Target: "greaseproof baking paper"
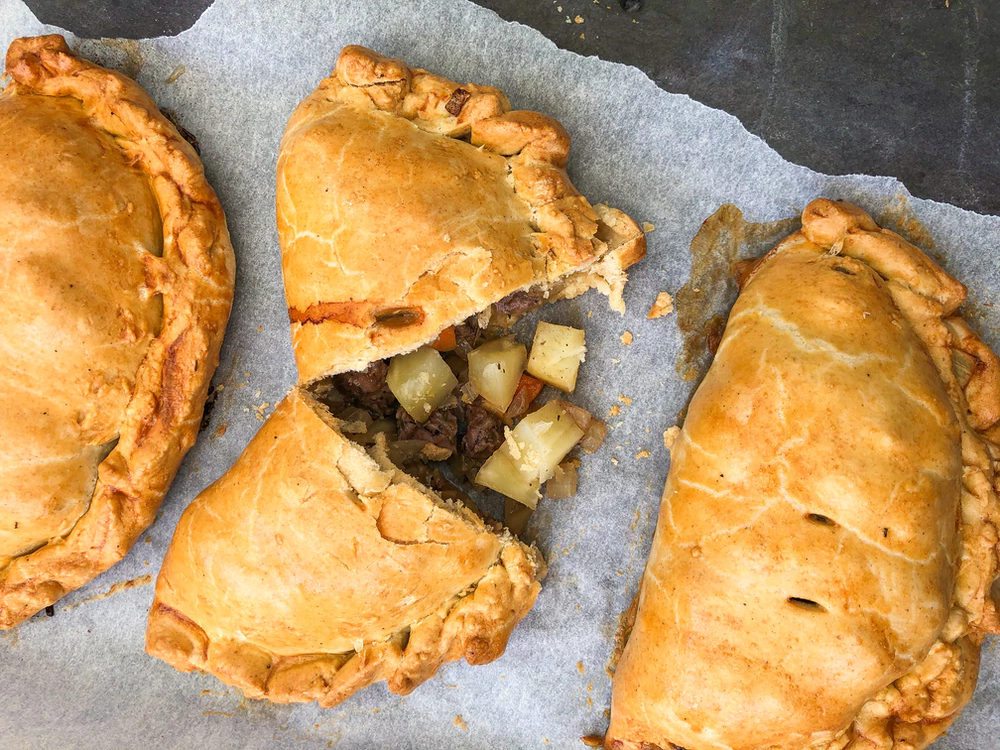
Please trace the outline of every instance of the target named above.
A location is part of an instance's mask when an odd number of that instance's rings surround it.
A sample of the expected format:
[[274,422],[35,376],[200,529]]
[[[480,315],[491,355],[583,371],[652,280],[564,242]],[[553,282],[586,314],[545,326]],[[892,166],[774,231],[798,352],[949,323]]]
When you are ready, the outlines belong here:
[[[851,199],[894,227],[918,220],[933,238],[935,258],[970,287],[969,317],[995,349],[1000,341],[1000,260],[1000,219],[910,197],[894,179],[864,176],[825,176],[786,162],[728,114],[661,90],[637,69],[561,51],[539,33],[462,0],[360,0],[279,2],[217,0],[191,29],[175,37],[136,42],[69,40],[85,55],[131,74],[197,138],[208,175],[226,211],[238,262],[236,300],[215,382],[220,387],[209,424],[182,467],[154,526],[117,567],[55,604],[53,618],[43,613],[0,637],[0,749],[18,748],[481,748],[579,748],[581,736],[605,731],[611,692],[608,665],[622,614],[637,590],[668,465],[662,432],[675,423],[696,382],[678,375],[683,340],[675,314],[648,321],[647,312],[660,291],[676,293],[689,277],[691,241],[703,221],[727,201],[739,205],[748,221],[765,222],[794,216],[815,196]],[[339,49],[357,43],[455,79],[500,87],[516,108],[539,110],[562,121],[574,139],[568,171],[578,188],[592,200],[608,202],[651,226],[648,256],[631,274],[624,318],[612,312],[596,292],[545,309],[543,318],[585,327],[589,352],[573,399],[613,427],[603,448],[583,462],[579,495],[571,499],[543,502],[529,529],[551,565],[537,605],[514,632],[504,657],[485,667],[450,664],[408,697],[395,696],[378,684],[332,709],[251,701],[209,676],[180,674],[142,650],[154,577],[181,512],[197,493],[226,470],[295,380],[274,215],[274,171],[279,140],[293,107],[332,71]],[[987,642],[977,696],[935,748],[987,750],[1000,738],[1000,654]],[[18,0],[0,0],[0,43],[5,47],[14,37],[59,31],[40,24]]]

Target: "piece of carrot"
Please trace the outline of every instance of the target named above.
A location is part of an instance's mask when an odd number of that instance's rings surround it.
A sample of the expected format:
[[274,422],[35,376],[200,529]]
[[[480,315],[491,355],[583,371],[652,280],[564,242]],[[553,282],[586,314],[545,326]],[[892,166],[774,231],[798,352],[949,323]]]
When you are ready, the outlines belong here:
[[440,333],[436,340],[432,343],[432,347],[438,351],[443,352],[448,352],[453,351],[456,347],[456,335],[454,326],[449,326]]
[[532,402],[536,399],[543,389],[545,384],[541,381],[525,373],[520,376],[517,388],[506,413],[508,418],[515,419],[522,417],[527,413]]

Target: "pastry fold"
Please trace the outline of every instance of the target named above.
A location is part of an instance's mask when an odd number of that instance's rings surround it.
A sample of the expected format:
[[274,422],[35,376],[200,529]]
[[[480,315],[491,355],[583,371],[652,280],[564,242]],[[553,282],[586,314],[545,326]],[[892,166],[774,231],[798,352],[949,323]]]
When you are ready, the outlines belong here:
[[366,367],[371,362],[409,351],[513,292],[533,288],[553,299],[572,297],[594,287],[608,294],[613,308],[622,312],[625,269],[645,255],[645,237],[634,221],[618,209],[592,204],[575,190],[565,172],[571,138],[557,121],[536,112],[512,111],[506,97],[493,87],[456,83],[355,45],[341,51],[335,70],[292,114],[282,141],[277,168],[277,212],[286,294],[300,382]]
[[329,708],[370,683],[384,680],[393,692],[405,694],[434,674],[443,663],[463,658],[471,664],[487,663],[502,655],[512,629],[533,606],[546,568],[538,552],[505,534],[496,534],[462,504],[445,502],[393,467],[378,446],[371,455],[341,434],[337,421],[307,393],[296,388],[279,405],[231,469],[185,509],[158,577],[146,638],[147,651],[181,671],[204,670],[251,696],[281,703],[312,701]]
[[0,472],[0,628],[10,628],[85,583],[121,559],[152,520],[186,451],[193,445],[230,310],[234,277],[234,259],[223,212],[194,151],[135,81],[74,56],[59,35],[14,40],[6,55],[7,72],[12,80],[0,96],[0,269],[5,282],[0,308],[0,431],[4,440]]
[[805,208],[801,227],[760,261],[744,283],[709,372],[695,393],[674,448],[653,543],[640,588],[636,619],[614,679],[611,721],[605,747],[704,750],[916,750],[929,744],[949,725],[974,691],[983,636],[1000,631],[994,582],[998,574],[1000,419],[1000,361],[957,313],[967,290],[921,252],[851,204],[820,199]]

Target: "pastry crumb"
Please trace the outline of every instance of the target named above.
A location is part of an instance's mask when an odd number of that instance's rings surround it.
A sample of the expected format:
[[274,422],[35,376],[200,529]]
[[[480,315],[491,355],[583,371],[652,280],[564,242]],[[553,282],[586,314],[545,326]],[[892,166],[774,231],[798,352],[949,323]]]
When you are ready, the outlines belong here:
[[466,722],[464,720],[461,715],[457,715],[454,720],[454,725],[458,727],[463,731],[467,731],[468,727]]
[[633,399],[624,395],[625,394],[619,394],[619,400],[627,406],[629,406],[633,403]]
[[261,325],[260,324],[257,328],[258,333],[264,332],[263,331],[263,326]]
[[663,434],[663,439],[665,447],[669,450],[671,450],[680,432],[680,428],[676,425],[667,429]]
[[647,317],[649,319],[657,319],[671,313],[674,309],[672,297],[668,292],[660,292],[649,311]]
[[649,233],[655,230],[655,225],[647,221],[643,221],[642,228],[645,233]]
[[612,458],[610,459],[613,465],[617,466],[619,463],[618,459],[614,457],[610,457]]
[[215,438],[219,438],[223,437],[226,433],[228,428],[228,424],[222,424],[215,430],[214,435]]
[[165,83],[169,84],[173,83],[183,75],[186,71],[185,65],[177,65],[173,70],[169,76],[165,79]]
[[594,734],[581,737],[581,741],[585,746],[597,748],[602,747],[604,743],[604,737]]
[[585,668],[583,663],[582,660],[577,662],[577,669],[580,674],[584,674],[585,672]]
[[579,38],[581,39],[585,39],[585,34],[583,33],[581,33]]
[[617,358],[612,358],[611,361],[614,364],[620,364],[621,360]]
[[622,342],[626,346],[630,346],[633,341],[633,336],[631,332],[626,330],[620,337]]
[[650,457],[651,455],[650,451],[643,449],[638,452],[635,456],[636,459],[642,459]]
[[617,404],[612,406],[608,413],[609,416],[619,416],[621,407]]
[[585,20],[582,16],[579,15],[575,16],[574,21],[577,24],[582,24],[586,21]]

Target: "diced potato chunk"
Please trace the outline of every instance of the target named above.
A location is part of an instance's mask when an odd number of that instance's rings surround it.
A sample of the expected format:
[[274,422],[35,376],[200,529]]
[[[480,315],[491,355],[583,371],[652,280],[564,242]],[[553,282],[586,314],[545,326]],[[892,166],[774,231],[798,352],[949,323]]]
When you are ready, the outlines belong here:
[[439,353],[429,346],[424,346],[411,353],[396,356],[391,359],[387,376],[387,384],[399,403],[414,420],[420,423],[426,421],[437,407],[447,398],[458,383],[457,378]]
[[539,410],[528,415],[511,431],[506,431],[506,441],[485,463],[476,478],[477,483],[490,487],[533,508],[537,503],[538,487],[555,473],[556,468],[584,434],[573,418],[557,402],[549,402]]
[[535,508],[538,500],[540,482],[528,482],[513,463],[509,452],[504,445],[490,456],[480,469],[476,477],[476,483],[490,488],[531,508]]
[[571,394],[575,388],[580,363],[584,360],[586,351],[584,330],[576,328],[552,324],[542,321],[538,323],[527,366],[528,373],[542,381]]
[[468,356],[469,380],[479,395],[500,412],[504,412],[510,404],[516,390],[527,360],[526,346],[509,337],[491,341],[471,351]]

